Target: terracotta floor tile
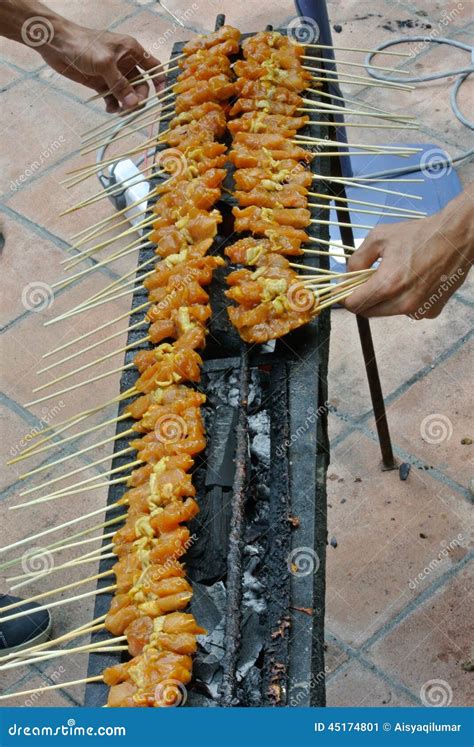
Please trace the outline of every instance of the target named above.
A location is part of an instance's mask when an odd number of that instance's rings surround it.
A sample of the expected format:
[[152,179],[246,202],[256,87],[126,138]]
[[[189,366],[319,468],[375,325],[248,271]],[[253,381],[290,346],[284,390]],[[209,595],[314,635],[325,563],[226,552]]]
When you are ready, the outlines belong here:
[[130,4],[121,0],[107,0],[107,2],[97,3],[92,0],[82,0],[78,4],[72,3],[68,0],[51,0],[48,6],[57,13],[62,15],[72,21],[97,29],[107,28],[123,16],[130,14],[133,10]]
[[398,707],[415,705],[409,697],[402,695],[395,691],[391,685],[384,681],[381,677],[364,667],[359,662],[351,662],[347,668],[330,680],[327,690],[327,707],[334,707],[365,707],[369,706],[384,707]]
[[7,64],[3,62],[0,62],[0,92],[3,93],[3,88],[19,78],[20,74]]
[[456,2],[452,0],[417,0],[416,5],[417,9],[423,12],[423,16],[419,14],[421,21],[425,18],[434,21],[433,27],[435,31],[439,29],[439,35],[449,37],[456,30],[465,26],[474,20],[474,15],[472,7],[469,3],[465,4]]
[[[327,550],[327,628],[349,644],[360,646],[438,576],[464,557],[468,540],[466,529],[469,521],[469,505],[463,498],[437,483],[425,472],[412,469],[407,482],[399,481],[398,471],[382,473],[379,468],[378,445],[357,434],[352,434],[332,451],[332,460],[328,472],[328,539],[330,543]],[[437,558],[444,546],[454,541],[453,550],[435,566],[423,583],[409,584],[433,558]]]
[[472,686],[472,674],[463,669],[463,664],[472,659],[471,643],[472,639],[469,621],[469,590],[472,586],[472,569],[466,568],[415,611],[386,636],[378,641],[373,647],[370,654],[376,664],[411,688],[417,694],[421,692],[424,685],[432,680],[441,680],[445,683],[441,687],[446,696],[445,704],[456,706],[463,706],[471,704],[474,693]]
[[27,79],[2,95],[2,111],[3,117],[1,125],[3,147],[2,154],[3,192],[7,194],[18,191],[21,186],[25,185],[31,176],[52,165],[59,159],[76,149],[80,145],[79,135],[86,126],[86,121],[93,125],[97,120],[95,114],[89,112],[78,104],[66,99],[50,88],[46,88],[35,80]]
[[3,232],[6,240],[2,255],[2,265],[4,277],[4,283],[2,291],[2,302],[0,310],[0,322],[1,326],[14,319],[27,310],[30,295],[26,286],[41,276],[43,282],[51,284],[58,278],[56,268],[64,257],[64,253],[50,242],[39,237],[13,218],[5,217],[3,221]]
[[[18,211],[37,224],[45,227],[55,235],[73,245],[82,238],[74,239],[74,235],[108,217],[113,217],[115,210],[107,197],[85,208],[61,217],[60,212],[101,191],[100,182],[96,179],[91,179],[73,190],[68,190],[58,182],[65,177],[64,173],[68,165],[47,174],[18,192],[9,203],[10,207]],[[132,243],[137,237],[136,233],[116,240],[111,244],[104,247],[93,255],[98,262]],[[81,245],[78,249],[83,251],[117,236],[128,229],[129,225],[124,224],[113,230],[95,238],[90,242]],[[122,274],[133,266],[137,261],[136,253],[132,252],[128,256],[114,262],[112,267],[115,272]],[[67,267],[69,275],[86,268],[84,263],[73,268]],[[65,271],[65,267],[57,263],[58,279]],[[50,194],[55,194],[54,204],[51,203]],[[115,222],[119,222],[121,218],[117,218]],[[68,257],[64,253],[63,260]],[[106,227],[112,227],[113,222]]]
[[[28,708],[37,707],[70,707],[73,705],[59,690],[46,691],[40,692],[33,695],[28,695],[10,698],[7,702],[9,707],[24,707]],[[52,682],[36,673],[24,682],[23,678],[26,671],[22,668],[16,670],[12,670],[8,678],[11,683],[8,688],[13,692],[17,692],[49,686]],[[56,667],[51,667],[51,673],[55,678],[56,682],[60,681],[66,672],[66,668],[59,658]],[[5,676],[2,672],[2,681]]]
[[404,449],[417,456],[429,465],[433,465],[467,489],[474,470],[474,447],[469,444],[463,444],[461,439],[474,437],[472,430],[472,344],[468,341],[454,356],[438,366],[423,380],[415,384],[389,407],[388,411],[393,440]]
[[[45,328],[42,323],[48,318],[60,313],[91,294],[104,287],[104,280],[96,273],[94,277],[83,282],[66,293],[56,296],[50,311],[33,314],[12,327],[3,337],[2,341],[4,361],[8,361],[8,366],[3,369],[3,386],[5,393],[23,404],[28,401],[64,388],[68,385],[123,365],[123,357],[119,356],[95,366],[93,370],[77,374],[66,381],[58,383],[42,394],[32,395],[32,389],[41,383],[36,371],[44,365],[43,354],[71,336],[75,337],[104,321],[104,315],[96,313],[101,309],[94,309],[89,312],[73,317],[72,324],[63,322]],[[61,420],[70,415],[106,401],[118,394],[118,375],[111,375],[86,388],[79,389],[47,401],[48,407],[58,401],[64,401],[64,408],[61,413]],[[120,299],[107,305],[107,318],[112,319],[126,311],[127,306],[121,304]],[[127,328],[128,323],[126,318],[107,328],[108,334]],[[32,407],[32,411],[41,417],[43,404]],[[51,380],[53,374],[49,372],[41,376],[44,382]],[[111,343],[110,350],[114,350],[113,343],[119,348],[121,337]],[[84,341],[84,345],[96,340],[92,337]],[[72,370],[71,365],[63,364],[68,370]],[[94,358],[99,351],[95,350]]]
[[346,661],[348,657],[344,650],[336,644],[332,642],[327,642],[325,645],[325,660],[326,674],[328,675],[334,672]]
[[[383,391],[386,398],[413,375],[428,365],[435,364],[438,356],[449,346],[469,331],[469,321],[465,307],[454,299],[445,308],[443,314],[433,320],[412,321],[405,317],[393,317],[370,320]],[[330,351],[329,397],[332,404],[342,411],[357,417],[371,408],[369,393],[355,319],[341,308],[332,312],[332,329]]]
[[32,48],[27,46],[2,37],[0,45],[0,56],[3,61],[10,62],[23,70],[30,72],[38,69],[45,64],[42,58],[37,51]]

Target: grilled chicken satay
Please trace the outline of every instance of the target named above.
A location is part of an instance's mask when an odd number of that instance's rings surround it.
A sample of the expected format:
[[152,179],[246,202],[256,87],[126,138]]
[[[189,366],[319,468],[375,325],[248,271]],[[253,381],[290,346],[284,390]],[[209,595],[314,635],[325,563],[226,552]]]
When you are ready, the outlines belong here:
[[196,636],[205,634],[206,630],[198,625],[192,614],[176,612],[155,619],[145,616],[133,622],[126,628],[125,633],[132,656],[136,656],[142,652],[145,645],[151,643],[159,650],[170,650],[176,653],[187,654],[195,653],[196,647]]
[[[295,329],[308,323],[313,318],[316,308],[312,306],[306,310],[302,309],[295,309],[286,296],[283,294],[270,301],[265,302],[251,308],[242,306],[228,307],[229,317],[244,341],[251,343],[263,343],[283,336]],[[311,300],[309,297],[300,303],[302,307],[310,305]]]
[[260,259],[271,253],[287,256],[298,256],[304,254],[301,248],[301,240],[297,239],[293,239],[283,236],[279,236],[272,239],[267,238],[259,239],[252,237],[248,237],[240,240],[225,249],[225,253],[230,259],[232,263],[247,265],[257,265]]
[[238,61],[234,67],[234,71],[239,77],[239,81],[262,81],[265,85],[280,86],[286,88],[296,93],[304,91],[308,86],[313,76],[301,66],[290,70],[279,67],[276,61],[270,58],[261,64],[254,60]]
[[265,168],[259,167],[243,169],[239,169],[234,172],[234,181],[238,191],[249,191],[256,188],[264,189],[268,191],[277,191],[282,189],[286,185],[297,185],[309,188],[312,184],[312,174],[301,164],[292,162],[291,168],[281,168],[281,163],[271,166]]
[[228,114],[232,117],[243,113],[252,113],[262,111],[268,114],[281,115],[292,117],[296,116],[302,106],[302,103],[295,104],[287,103],[277,100],[272,100],[264,97],[248,97],[240,96],[233,104],[230,109]]
[[309,120],[309,116],[291,117],[280,114],[268,114],[264,111],[246,112],[239,118],[228,122],[228,129],[235,138],[236,132],[265,133],[276,133],[288,138],[293,138],[297,131],[306,125]]
[[263,99],[269,101],[273,101],[300,107],[303,105],[303,100],[298,94],[281,85],[276,85],[268,81],[262,79],[258,80],[247,80],[243,78],[238,78],[234,85],[236,93],[244,98],[251,99]]
[[[269,208],[252,207],[248,207],[241,209],[235,206],[232,211],[235,219],[235,229],[238,231],[253,231],[253,233],[257,233],[251,226],[263,223],[271,223],[270,229],[274,224],[281,226],[291,227],[294,229],[301,229],[310,225],[311,221],[311,211],[301,208],[292,209],[278,208],[273,209]],[[262,231],[258,230],[258,233]]]
[[238,43],[241,35],[239,30],[229,25],[222,25],[217,31],[204,35],[197,35],[183,46],[183,51],[188,57],[202,50],[208,50],[227,41],[231,40]]
[[234,196],[241,207],[253,206],[271,208],[306,208],[308,201],[306,196],[307,192],[306,188],[294,184],[292,185],[286,185],[280,190],[269,191],[263,187],[257,187],[247,192],[238,190],[234,191]]
[[283,149],[271,149],[263,148],[260,150],[253,150],[242,145],[236,145],[230,152],[228,157],[237,169],[256,168],[269,168],[275,170],[288,168],[290,171],[297,170],[299,162],[308,163],[312,160],[313,155],[303,148],[289,142]]
[[236,94],[236,90],[234,84],[224,74],[220,74],[205,81],[196,81],[196,86],[191,90],[179,95],[176,99],[176,104],[175,109],[177,114],[208,101],[218,102],[227,100]]
[[229,274],[226,281],[231,288],[225,294],[234,301],[246,307],[252,307],[262,302],[272,300],[282,294],[287,292],[289,287],[298,282],[298,275],[290,266],[288,261],[280,255],[271,254],[262,257],[256,270],[239,269]]

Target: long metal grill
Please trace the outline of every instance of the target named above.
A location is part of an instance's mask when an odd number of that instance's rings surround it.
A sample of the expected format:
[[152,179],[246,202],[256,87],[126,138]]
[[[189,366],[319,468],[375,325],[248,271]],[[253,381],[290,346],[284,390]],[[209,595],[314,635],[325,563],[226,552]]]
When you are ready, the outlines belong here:
[[[329,346],[329,311],[272,345],[251,347],[242,344],[225,311],[225,277],[232,266],[216,271],[210,291],[212,310],[200,389],[208,396],[204,411],[208,440],[205,455],[197,464],[193,478],[198,489],[199,514],[190,526],[192,543],[184,559],[194,592],[191,611],[208,632],[195,658],[187,705],[308,706],[325,704],[324,671],[324,618],[326,515],[325,479],[329,456],[327,433],[327,370]],[[232,199],[226,197],[217,205],[224,218],[212,251],[220,254],[232,240]],[[119,663],[118,655],[90,655],[88,676],[100,674],[104,667]],[[86,688],[86,706],[98,706],[106,701],[106,685],[94,684]],[[94,617],[107,613],[110,595],[97,595]],[[313,171],[328,174],[328,160],[315,157],[312,162]],[[121,393],[133,385],[136,373],[125,371],[121,381]],[[327,227],[313,224],[310,230],[315,238],[328,239]],[[310,266],[327,268],[327,258],[305,257],[304,262]],[[116,502],[124,491],[117,485],[110,486],[108,504]],[[147,300],[144,289],[139,287],[133,297],[133,309]],[[320,138],[325,134],[319,126],[308,126],[301,131]],[[154,256],[152,245],[141,250],[138,264]],[[128,446],[124,438],[115,442],[115,453]],[[133,343],[140,333],[132,329],[126,342]],[[181,53],[183,43],[174,44],[172,58]],[[126,457],[115,457],[112,468],[122,466]],[[100,571],[109,569],[114,561],[102,561]],[[309,560],[316,572],[305,572],[304,563]],[[224,23],[224,16],[217,16],[216,29]],[[141,318],[138,313],[130,318],[131,326]],[[131,362],[135,353],[128,352],[126,362]],[[313,217],[327,217],[313,209]]]

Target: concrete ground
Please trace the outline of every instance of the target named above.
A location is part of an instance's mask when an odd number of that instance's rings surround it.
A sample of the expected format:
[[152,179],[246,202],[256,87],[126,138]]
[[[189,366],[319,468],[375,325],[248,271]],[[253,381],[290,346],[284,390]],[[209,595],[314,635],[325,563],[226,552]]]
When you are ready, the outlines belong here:
[[[415,322],[403,317],[374,320],[372,328],[397,458],[412,465],[408,480],[402,483],[397,472],[380,472],[377,440],[354,317],[344,310],[333,310],[329,382],[332,457],[328,475],[329,535],[327,581],[327,680],[329,705],[414,705],[429,702],[439,693],[443,704],[466,705],[472,701],[471,601],[473,568],[469,566],[469,532],[472,519],[469,486],[472,476],[472,359],[470,349],[472,318],[472,283],[466,282],[438,319]],[[134,254],[84,276],[51,297],[49,287],[60,279],[73,235],[112,212],[107,200],[62,218],[57,213],[100,189],[94,177],[68,191],[62,183],[66,171],[93,161],[93,155],[79,157],[80,133],[107,120],[100,102],[84,105],[91,92],[53,73],[34,49],[1,39],[0,44],[1,152],[0,219],[6,239],[2,257],[2,383],[1,387],[2,451],[5,460],[19,453],[35,430],[116,396],[119,373],[99,380],[93,388],[79,389],[29,407],[34,386],[71,370],[71,362],[38,377],[45,352],[128,310],[130,296],[48,327],[42,324],[134,267]],[[228,22],[247,32],[288,23],[294,16],[292,2],[199,0],[186,6],[186,29],[179,26],[154,0],[48,1],[50,6],[82,24],[132,34],[157,57],[167,60],[173,43],[212,29],[216,12],[226,12]],[[88,468],[93,455],[76,452],[114,432],[111,425],[20,464],[1,471],[2,546],[102,507],[107,497],[103,488],[14,512],[8,508],[61,486],[66,469],[82,469],[77,480],[107,471],[109,462]],[[328,2],[335,45],[365,47],[400,35],[447,36],[472,44],[474,26],[471,3],[380,0]],[[449,80],[420,85],[415,92],[401,95],[363,86],[348,86],[346,95],[392,110],[416,115],[420,125],[417,141],[435,143],[453,157],[472,145],[468,129],[453,118],[449,106]],[[78,655],[3,674],[2,689],[17,691],[84,677],[87,656]],[[415,74],[468,63],[464,54],[419,44],[402,66]],[[71,528],[36,540],[4,557],[22,559],[14,568],[1,567],[1,591],[8,591],[7,577],[37,570],[30,552],[72,532]],[[11,705],[44,706],[81,705],[84,689],[75,687],[12,700]],[[60,606],[54,612],[55,635],[92,619],[92,601],[88,597],[72,607]],[[355,142],[413,141],[411,133],[351,128],[349,137]],[[95,573],[95,562],[71,571],[57,570],[52,578],[59,585]],[[73,458],[17,484],[20,473],[50,461],[51,454]],[[472,111],[473,82],[466,83],[459,98],[465,112]],[[94,367],[89,375],[98,375],[120,365],[120,355]],[[125,332],[99,348],[107,354],[124,344]],[[85,374],[78,373],[41,394],[81,381]],[[463,183],[472,180],[472,164],[457,168]],[[21,498],[21,492],[58,478],[57,483]],[[363,61],[360,53],[338,52],[338,60]],[[116,153],[141,140],[137,134],[116,145]],[[47,587],[33,580],[21,593],[37,593]],[[184,16],[183,2],[167,0],[167,8]],[[97,348],[75,361],[81,365],[97,357]],[[93,458],[108,457],[110,447],[94,449]],[[112,416],[101,413],[86,421],[91,425]],[[113,324],[110,333],[126,329],[126,320]],[[380,56],[380,65],[393,63],[394,58]],[[59,556],[43,555],[50,564]],[[94,581],[77,590],[92,590]],[[100,513],[92,520],[98,524],[104,519]],[[113,248],[126,246],[123,238]]]

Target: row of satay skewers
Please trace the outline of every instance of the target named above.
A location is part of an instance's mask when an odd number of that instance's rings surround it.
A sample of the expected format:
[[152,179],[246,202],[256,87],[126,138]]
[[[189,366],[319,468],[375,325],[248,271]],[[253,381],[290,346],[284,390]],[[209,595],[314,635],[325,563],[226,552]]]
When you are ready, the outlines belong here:
[[[109,615],[12,658],[3,665],[10,668],[63,655],[51,646],[93,633],[111,632],[115,637],[68,650],[99,651],[128,649],[134,658],[103,673],[110,688],[109,705],[164,705],[179,701],[191,676],[191,658],[200,629],[193,617],[183,611],[193,595],[180,559],[190,542],[190,532],[182,523],[193,518],[198,510],[190,470],[205,441],[200,408],[206,398],[188,384],[198,384],[202,360],[196,350],[204,347],[206,323],[211,312],[205,287],[224,260],[209,254],[222,218],[215,206],[220,197],[228,157],[235,165],[235,230],[254,234],[227,247],[226,254],[235,263],[257,267],[255,271],[239,270],[231,274],[229,296],[240,305],[229,312],[244,339],[257,342],[279,336],[310,319],[320,309],[339,299],[340,293],[328,287],[328,280],[338,277],[347,293],[353,282],[363,282],[366,277],[320,271],[303,277],[295,271],[309,267],[286,260],[306,254],[327,254],[327,250],[305,248],[305,243],[331,244],[309,236],[304,230],[311,224],[308,197],[328,199],[326,194],[309,192],[314,179],[324,180],[305,168],[309,161],[305,146],[313,141],[296,133],[310,120],[307,114],[335,112],[339,106],[303,98],[299,94],[311,83],[320,84],[303,63],[303,50],[276,33],[258,34],[243,44],[245,60],[232,64],[231,59],[240,49],[240,32],[227,26],[214,33],[189,42],[178,59],[179,79],[139,115],[144,125],[157,104],[171,121],[157,141],[168,146],[159,156],[153,172],[172,174],[149,193],[159,198],[150,217],[145,213],[139,228],[151,227],[151,231],[95,265],[102,267],[153,242],[161,260],[151,269],[153,258],[140,264],[143,276],[128,272],[54,321],[65,319],[135,291],[138,282],[148,290],[148,301],[132,311],[146,314],[130,328],[146,327],[147,334],[137,341],[47,383],[40,390],[119,353],[150,341],[159,347],[137,353],[132,363],[36,400],[33,404],[85,385],[117,371],[136,367],[140,375],[135,385],[111,401],[67,419],[12,462],[52,449],[52,437],[74,427],[106,406],[138,396],[120,415],[106,423],[136,420],[126,431],[24,474],[30,476],[118,438],[140,435],[116,456],[137,452],[130,463],[14,506],[20,508],[79,494],[110,484],[125,484],[128,490],[107,512],[126,507],[128,511],[46,547],[52,554],[99,539],[88,534],[126,520],[122,529],[103,535],[111,542],[51,571],[114,556],[120,559],[113,569],[30,598],[35,601],[91,581],[115,576],[115,584],[44,605],[49,608],[99,593],[115,592]],[[89,258],[117,240],[116,236],[82,248],[127,221],[125,209],[118,213],[119,224],[104,220],[78,234],[70,266]],[[2,551],[13,549],[100,514],[103,508],[5,547]],[[116,318],[50,351],[49,356],[117,322]],[[104,343],[102,339],[42,369],[47,371]],[[73,184],[99,171],[97,165],[76,172],[68,181]],[[101,143],[109,125],[88,136],[87,150]],[[63,475],[21,492],[23,497],[63,479]],[[95,269],[90,266],[56,285],[63,287]],[[221,141],[228,129],[234,136],[230,155]],[[70,441],[104,426],[100,424],[61,439]],[[388,127],[411,127],[407,118],[399,116]],[[66,478],[105,461],[107,457],[67,473]],[[79,209],[102,199],[102,193],[70,209]],[[15,589],[32,581],[23,574]],[[121,119],[129,126],[136,114]],[[122,186],[116,185],[105,192],[106,197]],[[120,237],[135,231],[137,227],[121,232]],[[371,202],[359,201],[366,207],[377,207]],[[378,110],[373,118],[389,116]],[[367,183],[365,189],[384,191]],[[422,212],[413,210],[408,217],[417,217]],[[409,152],[394,146],[391,152]],[[116,476],[130,468],[131,475]],[[135,148],[121,155],[134,155]],[[306,308],[309,293],[312,308]]]

